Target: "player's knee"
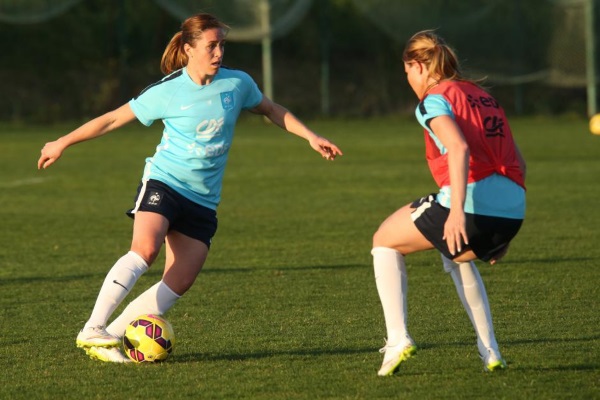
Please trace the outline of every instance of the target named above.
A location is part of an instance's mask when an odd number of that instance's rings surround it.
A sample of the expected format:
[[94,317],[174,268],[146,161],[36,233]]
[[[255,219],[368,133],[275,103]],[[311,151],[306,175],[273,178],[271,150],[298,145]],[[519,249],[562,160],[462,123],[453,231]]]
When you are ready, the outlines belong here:
[[385,246],[386,242],[386,236],[384,232],[380,226],[374,234],[373,233],[372,242],[373,248],[378,247]]
[[149,266],[154,262],[158,255],[160,251],[161,246],[151,243],[145,243],[141,244],[135,243],[132,246],[131,250],[137,254],[144,259]]
[[163,278],[163,282],[165,282],[170,289],[178,295],[181,296],[185,293],[191,288],[195,281],[197,275],[187,274],[180,274],[176,275],[174,274],[170,274],[167,272]]

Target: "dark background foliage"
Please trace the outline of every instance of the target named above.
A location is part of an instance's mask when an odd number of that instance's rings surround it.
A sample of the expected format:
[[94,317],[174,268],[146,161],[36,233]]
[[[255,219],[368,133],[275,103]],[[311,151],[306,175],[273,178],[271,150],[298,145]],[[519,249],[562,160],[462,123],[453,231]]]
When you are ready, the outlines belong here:
[[[492,75],[514,76],[546,69],[548,46],[554,27],[549,0],[513,1],[499,2],[492,16],[468,25],[446,23],[443,16],[463,12],[464,3],[439,2],[438,19],[419,20],[428,9],[409,7],[396,26],[382,15],[369,17],[350,0],[314,1],[307,17],[287,35],[273,41],[274,98],[301,116],[316,117],[323,113],[321,79],[326,64],[330,75],[328,83],[330,98],[328,113],[333,116],[372,116],[412,112],[416,101],[406,82],[401,57],[404,42],[416,29],[437,28],[457,50],[466,70]],[[87,119],[123,104],[145,87],[161,78],[159,67],[161,55],[170,38],[179,28],[180,22],[152,1],[128,0],[109,2],[102,0],[85,0],[59,16],[41,23],[20,25],[0,23],[0,41],[3,51],[0,61],[0,79],[3,85],[0,100],[0,121],[42,123]],[[585,88],[574,86],[564,88],[548,85],[544,80],[513,85],[501,80],[490,80],[490,88],[509,113],[585,113]],[[248,71],[262,87],[261,44],[227,42],[225,65]]]

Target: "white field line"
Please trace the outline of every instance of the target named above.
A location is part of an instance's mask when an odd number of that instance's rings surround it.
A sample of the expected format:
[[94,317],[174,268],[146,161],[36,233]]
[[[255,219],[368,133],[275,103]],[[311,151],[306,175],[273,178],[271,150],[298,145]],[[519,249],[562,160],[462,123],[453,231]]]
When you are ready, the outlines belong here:
[[48,178],[42,177],[34,177],[32,178],[28,178],[16,180],[9,182],[0,182],[0,188],[14,188],[22,186],[39,184],[44,182],[48,180]]

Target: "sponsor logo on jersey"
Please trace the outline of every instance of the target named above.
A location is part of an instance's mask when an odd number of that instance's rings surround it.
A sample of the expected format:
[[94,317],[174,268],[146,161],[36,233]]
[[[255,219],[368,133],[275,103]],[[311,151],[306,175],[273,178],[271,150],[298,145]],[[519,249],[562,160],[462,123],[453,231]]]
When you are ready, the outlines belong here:
[[224,117],[217,119],[209,119],[201,121],[196,127],[196,139],[204,139],[209,138],[220,135],[224,122]]

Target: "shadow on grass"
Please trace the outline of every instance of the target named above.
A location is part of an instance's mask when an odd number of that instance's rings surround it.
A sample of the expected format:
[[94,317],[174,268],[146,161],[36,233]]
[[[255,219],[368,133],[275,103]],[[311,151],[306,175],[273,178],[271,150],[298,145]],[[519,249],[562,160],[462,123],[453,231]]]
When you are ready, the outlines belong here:
[[[290,356],[308,356],[331,355],[368,354],[378,350],[375,346],[355,349],[300,349],[302,348],[285,351],[258,352],[245,354],[241,353],[230,354],[222,353],[217,354],[207,353],[200,353],[178,354],[176,362],[203,361],[236,360],[239,361],[264,358],[283,355]],[[564,338],[547,338],[531,339],[511,341],[503,341],[502,346],[537,343],[541,344],[556,343],[571,343],[595,341],[600,339],[600,335],[594,335],[590,336],[580,337],[566,339]],[[475,347],[474,341],[456,341],[454,342],[421,342],[417,343],[419,350],[428,350],[449,347]],[[582,365],[582,369],[587,369],[587,365]]]
[[[108,268],[105,272],[98,273],[98,272],[86,274],[55,276],[29,276],[6,278],[0,279],[0,286],[15,284],[37,283],[40,282],[44,283],[51,282],[73,282],[90,280],[91,282],[102,281],[105,277],[109,270]],[[145,276],[162,276],[163,271],[161,267],[160,269],[150,270],[143,275]]]
[[222,361],[240,361],[257,360],[267,358],[283,356],[291,356],[304,357],[328,355],[341,355],[364,354],[369,354],[373,352],[374,348],[364,348],[360,349],[294,349],[283,351],[271,351],[244,353],[196,353],[178,354],[168,362],[186,363],[193,362]]
[[99,278],[105,276],[105,274],[94,273],[92,274],[68,275],[69,276],[30,276],[20,277],[4,278],[0,279],[0,286],[8,285],[13,284],[20,284],[42,282],[67,282]]
[[[365,268],[365,265],[322,265],[318,266],[312,266],[290,267],[283,266],[263,267],[220,268],[206,268],[202,270],[201,274],[218,274],[241,273],[250,273],[256,271],[283,271],[287,270],[291,271],[300,270],[336,270]],[[111,268],[107,268],[105,272],[73,275],[43,276],[28,276],[4,278],[0,279],[0,286],[16,284],[43,282],[67,282],[91,279],[103,279]],[[162,276],[163,270],[163,265],[158,266],[153,266],[143,276]]]
[[538,258],[532,257],[534,258],[519,257],[521,258],[507,260],[505,264],[558,264],[568,262],[574,262],[593,261],[598,260],[598,257],[554,257],[550,258],[542,257]]
[[[590,336],[567,338],[542,338],[514,340],[503,340],[500,344],[501,348],[506,347],[513,346],[537,344],[567,344],[571,343],[579,345],[584,342],[592,342],[600,340],[600,334]],[[558,372],[563,371],[595,371],[600,369],[600,363],[582,363],[570,365],[546,366],[538,366],[532,367],[529,365],[513,365],[511,361],[507,359],[510,370],[525,371],[554,371]],[[474,347],[474,342],[459,341],[461,342],[418,343],[419,350],[427,350],[446,347]],[[544,360],[540,359],[540,362]]]
[[291,271],[302,270],[333,270],[366,268],[366,265],[356,264],[347,264],[345,265],[325,265],[303,266],[292,267],[283,265],[278,266],[258,267],[227,268],[215,267],[206,268],[202,270],[202,273],[217,273],[240,272],[265,271],[280,271],[287,270]]
[[563,365],[552,367],[535,367],[514,365],[509,362],[509,366],[511,370],[520,371],[528,371],[551,372],[557,372],[580,371],[596,371],[600,368],[600,364],[581,364],[567,365]]
[[[499,343],[501,347],[512,345],[546,344],[555,343],[559,343],[566,344],[564,343],[588,342],[600,340],[600,334],[596,335],[582,337],[564,338],[539,338],[531,339],[509,340],[503,340]],[[453,342],[438,342],[434,343],[428,342],[418,342],[417,344],[420,349],[431,349],[445,347],[458,347],[467,346],[471,347],[474,346],[475,341],[457,341]]]
[[503,340],[502,343],[509,345],[523,345],[541,343],[559,343],[580,342],[593,341],[600,340],[600,334],[595,335],[584,337],[562,338],[540,338],[532,339],[510,340]]

